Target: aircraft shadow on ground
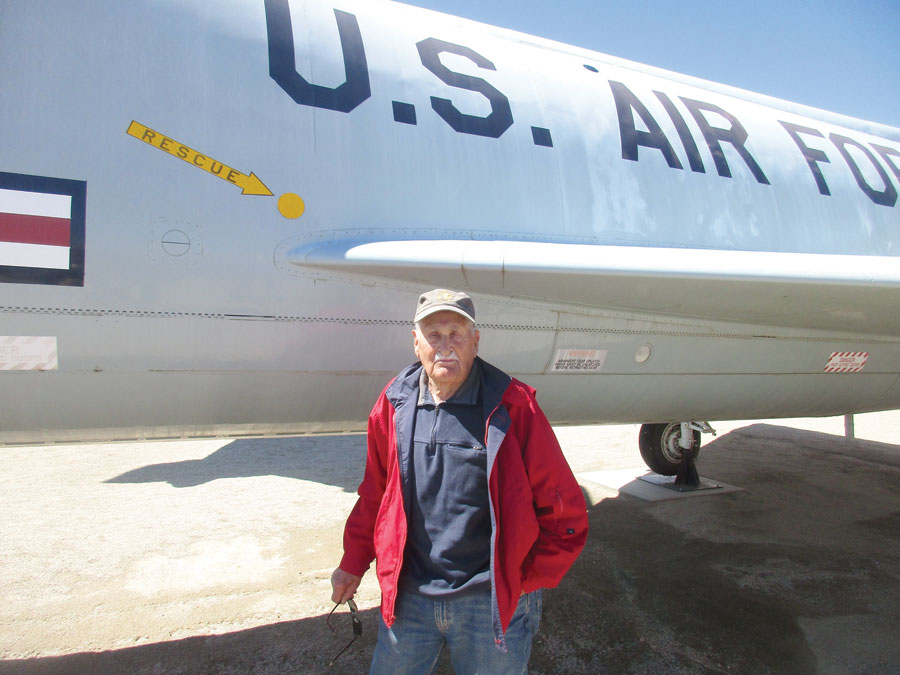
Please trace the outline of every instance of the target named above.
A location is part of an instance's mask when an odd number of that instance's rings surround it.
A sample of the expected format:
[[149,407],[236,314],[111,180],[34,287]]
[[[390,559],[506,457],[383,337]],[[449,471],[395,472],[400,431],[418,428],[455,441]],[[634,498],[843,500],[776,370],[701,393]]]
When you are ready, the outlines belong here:
[[[366,444],[364,433],[339,435],[240,439],[231,442],[202,459],[149,465],[132,470],[105,481],[109,483],[137,483],[166,482],[177,488],[194,487],[217,479],[259,476],[280,476],[338,486],[349,492],[355,492],[362,477],[365,462]],[[831,439],[843,442],[843,437],[765,424],[756,424],[736,430],[704,446],[700,459],[701,474],[709,451],[730,435],[737,434],[747,439],[773,437],[786,433],[814,442],[818,439]],[[854,440],[858,447],[886,450],[896,453],[900,446],[870,441]]]
[[751,441],[759,439],[766,440],[770,439],[774,442],[794,444],[798,442],[817,446],[821,445],[828,452],[836,451],[845,454],[854,454],[854,448],[861,451],[865,456],[871,453],[880,454],[888,452],[891,457],[900,457],[900,438],[896,444],[857,438],[848,439],[844,435],[797,428],[764,422],[758,422],[734,429],[714,438],[703,437],[709,441],[702,444],[701,459],[705,450],[718,446],[731,451],[742,452],[740,447]]
[[111,483],[141,483],[166,482],[177,488],[193,487],[218,479],[260,476],[280,476],[337,486],[349,492],[355,492],[362,477],[366,454],[366,438],[361,434],[260,438],[234,440],[206,457],[199,459],[149,465],[132,470],[104,482]]

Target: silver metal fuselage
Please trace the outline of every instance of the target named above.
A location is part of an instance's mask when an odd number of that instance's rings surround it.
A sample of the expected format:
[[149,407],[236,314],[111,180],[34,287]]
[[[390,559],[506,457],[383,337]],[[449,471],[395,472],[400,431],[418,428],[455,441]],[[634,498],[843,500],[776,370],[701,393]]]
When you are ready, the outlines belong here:
[[[105,1],[0,2],[0,167],[13,193],[55,178],[83,185],[83,266],[77,266],[78,232],[70,233],[70,267],[61,274],[0,257],[0,341],[1,364],[30,337],[55,338],[56,368],[34,360],[0,371],[0,443],[360,430],[379,390],[412,358],[411,318],[418,293],[439,285],[468,291],[476,301],[483,357],[536,388],[542,407],[553,422],[640,422],[828,415],[900,408],[900,130],[854,120],[513,32],[381,0]],[[855,372],[825,372],[835,353],[851,353]],[[272,194],[242,194],[251,171]],[[560,367],[567,349],[588,356],[569,371]]]

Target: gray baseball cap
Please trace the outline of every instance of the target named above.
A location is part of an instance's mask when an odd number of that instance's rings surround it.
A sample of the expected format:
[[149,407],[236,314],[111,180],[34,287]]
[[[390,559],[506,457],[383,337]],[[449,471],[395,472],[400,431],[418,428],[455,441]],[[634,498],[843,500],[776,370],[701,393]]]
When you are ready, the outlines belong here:
[[466,318],[474,323],[475,319],[474,303],[470,297],[464,293],[445,289],[435,289],[424,293],[419,297],[414,318],[416,323],[428,316],[437,312],[444,311],[454,312]]

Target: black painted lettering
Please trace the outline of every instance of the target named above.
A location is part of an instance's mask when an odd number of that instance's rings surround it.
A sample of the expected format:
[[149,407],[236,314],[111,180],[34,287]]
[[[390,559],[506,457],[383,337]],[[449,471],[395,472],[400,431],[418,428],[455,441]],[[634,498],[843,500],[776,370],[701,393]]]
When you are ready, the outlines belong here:
[[871,147],[877,151],[896,177],[900,182],[900,166],[891,158],[894,157],[900,158],[900,151],[892,148],[875,144],[871,144]]
[[174,141],[166,137],[163,137],[159,144],[159,148],[167,152],[170,152],[168,145]]
[[153,138],[154,140],[156,133],[151,130],[146,128],[142,136],[141,140],[152,144]]
[[532,126],[532,137],[535,145],[546,147],[553,147],[552,137],[549,129]]
[[204,155],[197,153],[193,159],[193,163],[197,166],[201,168],[204,168],[201,158],[203,160],[207,159]]
[[[619,122],[622,158],[638,162],[638,151],[640,146],[656,149],[662,153],[669,167],[683,169],[682,165],[666,135],[649,111],[627,86],[620,82],[614,81],[608,81],[614,97]],[[635,126],[634,111],[636,111],[649,131],[638,131]]]
[[[730,143],[745,162],[753,175],[759,183],[769,185],[769,181],[760,167],[745,146],[748,137],[748,133],[736,118],[717,105],[682,97],[681,99],[693,116],[701,131],[714,160],[719,175],[725,177],[731,177],[732,175],[722,148],[722,143]],[[705,116],[703,111],[715,113],[726,119],[731,126],[727,129],[712,126]]]
[[213,173],[218,175],[222,172],[223,166],[220,162],[213,160],[211,164],[210,171]]
[[831,194],[820,168],[817,162],[830,163],[830,160],[823,150],[808,147],[800,136],[801,133],[824,138],[823,134],[816,129],[786,122],[779,120],[780,124],[784,127],[802,153],[812,173],[817,185],[820,194],[825,195]]
[[231,169],[226,177],[226,179],[230,182],[236,184],[236,180],[239,174],[235,170]]
[[[859,187],[875,204],[891,207],[897,202],[897,192],[886,172],[870,150],[857,141],[844,136],[832,133],[829,138],[839,151],[850,169]],[[884,185],[884,190],[876,190],[867,182],[858,165],[846,147],[851,146],[861,151],[871,163],[876,170]]]
[[481,93],[489,100],[492,112],[485,117],[480,117],[460,112],[450,100],[431,96],[431,105],[435,112],[457,132],[493,138],[498,138],[514,123],[508,98],[485,80],[452,71],[441,63],[439,55],[444,52],[455,54],[467,58],[483,69],[496,70],[494,64],[482,55],[467,47],[433,38],[428,38],[416,44],[423,65],[447,85],[462,89]]
[[396,101],[392,101],[393,115],[395,121],[406,124],[415,125],[417,124],[416,110],[414,105]]
[[179,145],[179,147],[177,151],[177,156],[183,159],[187,158],[190,149],[182,145]]
[[683,118],[670,99],[664,92],[654,91],[654,93],[663,105],[674,125],[684,148],[692,171],[700,173],[705,173],[705,168],[699,153],[698,148]]
[[342,49],[346,81],[334,89],[319,85],[311,84],[296,71],[294,42],[290,8],[287,0],[265,0],[270,77],[298,104],[348,113],[370,97],[371,93],[366,55],[356,16],[336,9],[335,13]]

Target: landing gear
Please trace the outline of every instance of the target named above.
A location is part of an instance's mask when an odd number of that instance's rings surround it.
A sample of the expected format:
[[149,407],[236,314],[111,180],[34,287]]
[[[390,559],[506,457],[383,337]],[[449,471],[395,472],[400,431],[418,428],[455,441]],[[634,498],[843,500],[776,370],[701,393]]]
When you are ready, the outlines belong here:
[[642,458],[650,469],[655,473],[667,476],[677,476],[674,484],[697,488],[701,483],[694,463],[699,453],[701,441],[701,433],[716,433],[706,422],[684,422],[682,423],[654,424],[642,425],[639,436],[639,447]]
[[[645,424],[641,427],[639,437],[639,447],[642,458],[649,468],[656,473],[669,476],[676,475],[683,458],[683,449],[680,444],[681,430],[681,423],[670,423],[668,424]],[[695,459],[698,454],[701,442],[701,434],[699,430],[692,430],[691,450]]]

